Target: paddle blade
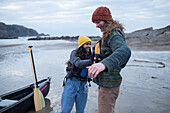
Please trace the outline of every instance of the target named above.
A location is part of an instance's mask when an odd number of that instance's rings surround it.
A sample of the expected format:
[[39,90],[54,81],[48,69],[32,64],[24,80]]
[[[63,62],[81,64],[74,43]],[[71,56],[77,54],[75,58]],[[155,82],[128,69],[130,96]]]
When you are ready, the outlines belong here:
[[41,98],[41,94],[39,92],[37,88],[35,88],[34,91],[34,100],[35,110],[36,112],[42,109]]
[[45,106],[45,102],[44,97],[41,91],[39,89],[38,91],[41,97],[41,104],[44,109]]

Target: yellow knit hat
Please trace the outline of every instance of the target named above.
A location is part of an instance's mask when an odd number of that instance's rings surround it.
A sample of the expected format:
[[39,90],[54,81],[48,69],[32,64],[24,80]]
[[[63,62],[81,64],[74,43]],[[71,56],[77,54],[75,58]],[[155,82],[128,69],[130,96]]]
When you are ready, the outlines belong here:
[[80,47],[84,44],[90,41],[91,43],[91,39],[85,36],[80,35],[78,41],[78,46]]

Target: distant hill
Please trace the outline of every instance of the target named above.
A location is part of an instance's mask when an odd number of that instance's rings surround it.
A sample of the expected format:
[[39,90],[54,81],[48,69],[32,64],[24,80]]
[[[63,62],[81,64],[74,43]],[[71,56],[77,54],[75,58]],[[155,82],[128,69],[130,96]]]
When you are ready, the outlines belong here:
[[0,23],[0,39],[9,38],[16,38],[26,36],[45,36],[45,34],[41,33],[42,34],[37,34],[39,33],[35,30],[30,28],[23,27],[25,26],[17,25],[6,25],[5,23],[1,22]]

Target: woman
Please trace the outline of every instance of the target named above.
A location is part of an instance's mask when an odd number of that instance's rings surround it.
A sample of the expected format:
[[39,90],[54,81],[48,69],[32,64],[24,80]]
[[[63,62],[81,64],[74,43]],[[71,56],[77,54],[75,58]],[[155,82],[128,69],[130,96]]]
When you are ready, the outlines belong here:
[[86,66],[90,66],[92,63],[91,59],[90,59],[92,55],[91,52],[91,42],[90,38],[83,36],[80,35],[78,40],[78,44],[79,48],[75,50],[72,51],[70,57],[70,61],[68,62],[68,66],[67,70],[68,72],[68,76],[64,89],[62,96],[61,103],[61,113],[70,113],[75,101],[76,107],[76,112],[79,113],[84,113],[84,110],[86,105],[88,93],[88,84],[87,86],[88,77],[87,73],[88,71],[86,68]]

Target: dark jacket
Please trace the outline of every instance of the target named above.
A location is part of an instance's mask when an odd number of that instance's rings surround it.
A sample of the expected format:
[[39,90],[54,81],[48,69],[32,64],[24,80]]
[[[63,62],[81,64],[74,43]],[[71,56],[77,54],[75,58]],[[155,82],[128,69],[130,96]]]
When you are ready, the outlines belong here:
[[92,64],[92,60],[89,58],[91,57],[90,55],[88,59],[81,60],[79,56],[78,58],[75,54],[77,50],[73,50],[71,53],[70,57],[70,61],[67,68],[68,73],[67,77],[72,78],[73,76],[77,76],[87,78],[88,77],[87,74],[87,69],[85,72],[84,70],[82,75],[82,70],[82,69],[88,67],[86,66],[90,66]]
[[125,65],[128,61],[131,55],[131,51],[128,46],[125,40],[124,36],[120,30],[121,29],[116,29],[118,30],[113,30],[111,35],[109,35],[105,41],[101,45],[101,54],[105,54],[109,55],[101,61],[100,62],[104,64],[106,67],[106,71],[101,72],[97,77],[93,79],[94,82],[100,86],[105,87],[115,87],[120,86],[122,79],[120,72],[122,68],[121,67]]
[[80,69],[87,67],[85,66],[90,66],[92,63],[91,59],[89,59],[81,60],[80,57],[75,56],[76,50],[74,50],[71,52],[70,59],[70,63],[79,68],[82,68]]

